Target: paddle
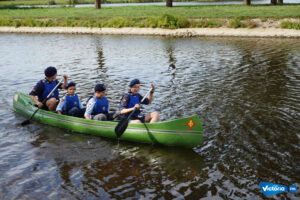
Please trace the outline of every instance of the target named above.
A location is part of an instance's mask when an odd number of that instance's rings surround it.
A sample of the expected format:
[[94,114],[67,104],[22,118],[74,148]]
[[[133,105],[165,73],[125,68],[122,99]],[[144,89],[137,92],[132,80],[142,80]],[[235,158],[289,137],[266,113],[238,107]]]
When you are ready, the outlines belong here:
[[[42,102],[42,104],[46,104],[45,103],[52,94],[57,88],[61,83],[63,80],[63,78],[55,87],[48,95]],[[30,118],[31,119],[26,120],[21,123],[21,126],[24,126],[30,124],[30,122],[34,116],[40,108],[38,106],[38,109],[34,112]]]
[[[132,111],[131,112],[128,117],[126,117],[122,118],[118,124],[117,125],[115,129],[115,131],[117,138],[120,138],[123,133],[124,133],[127,128],[129,121],[130,118],[134,112],[135,112],[136,108]],[[151,91],[153,89],[151,88],[144,97],[141,101],[140,103],[142,103]]]

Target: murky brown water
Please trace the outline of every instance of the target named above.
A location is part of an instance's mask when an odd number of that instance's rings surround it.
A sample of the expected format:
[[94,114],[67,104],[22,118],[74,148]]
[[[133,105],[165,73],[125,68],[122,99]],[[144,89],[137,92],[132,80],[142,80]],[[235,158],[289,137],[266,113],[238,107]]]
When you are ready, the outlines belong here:
[[[295,39],[206,38],[176,39],[159,37],[67,35],[0,34],[0,101],[0,199],[194,199],[262,199],[299,199],[300,161],[300,116],[300,41]],[[70,79],[78,83],[78,93],[84,102],[92,92],[95,83],[102,82],[107,85],[112,109],[117,109],[118,103],[130,80],[137,77],[142,81],[142,93],[145,93],[152,82],[157,84],[154,103],[150,106],[145,107],[145,112],[158,110],[162,120],[173,119],[198,113],[204,127],[204,137],[201,145],[193,149],[170,148],[123,142],[119,144],[115,141],[99,137],[78,134],[36,123],[25,127],[17,125],[25,119],[12,110],[12,97],[15,89],[28,93],[36,82],[43,77],[43,69],[50,65],[56,66],[60,75],[64,73],[68,74]],[[260,181],[271,182],[288,186],[294,184],[299,188],[295,195],[289,192],[265,198],[258,185]]]

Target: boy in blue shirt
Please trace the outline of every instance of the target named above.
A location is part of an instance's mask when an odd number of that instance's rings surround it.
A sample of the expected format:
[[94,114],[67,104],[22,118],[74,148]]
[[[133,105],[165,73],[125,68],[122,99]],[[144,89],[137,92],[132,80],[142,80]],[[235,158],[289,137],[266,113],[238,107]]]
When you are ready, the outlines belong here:
[[[64,84],[61,85],[56,89],[45,103],[45,104],[42,103],[43,101],[48,95],[55,87],[58,83],[56,79],[57,75],[57,71],[55,67],[50,66],[46,68],[44,72],[45,74],[45,79],[40,80],[29,94],[30,98],[36,103],[39,108],[51,111],[55,111],[59,97],[59,93],[58,89],[65,89],[65,87],[67,83],[67,75],[63,75],[64,79]],[[38,96],[38,99],[35,97]]]
[[136,111],[131,115],[130,122],[131,123],[153,123],[158,121],[159,117],[159,116],[158,112],[150,112],[152,113],[145,115],[147,116],[140,116],[140,108],[141,108],[140,104],[144,104],[147,105],[152,103],[153,98],[153,94],[156,88],[154,84],[152,84],[152,90],[151,90],[149,98],[145,98],[145,99],[142,103],[141,101],[143,98],[143,96],[139,94],[140,86],[140,82],[138,79],[134,79],[130,82],[129,87],[129,92],[123,95],[120,102],[120,114],[121,114],[120,118],[127,117],[129,116],[131,112]]
[[66,85],[67,93],[61,100],[56,110],[58,114],[62,114],[77,117],[83,117],[85,112],[85,108],[83,107],[77,94],[75,93],[76,89],[76,83],[72,82],[71,82]]
[[94,95],[93,95],[89,98],[87,102],[86,111],[84,115],[85,118],[88,119],[98,120],[100,121],[113,120],[118,114],[117,112],[109,113],[109,103],[106,97],[105,98],[106,87],[102,84],[97,84],[94,89],[95,91]]

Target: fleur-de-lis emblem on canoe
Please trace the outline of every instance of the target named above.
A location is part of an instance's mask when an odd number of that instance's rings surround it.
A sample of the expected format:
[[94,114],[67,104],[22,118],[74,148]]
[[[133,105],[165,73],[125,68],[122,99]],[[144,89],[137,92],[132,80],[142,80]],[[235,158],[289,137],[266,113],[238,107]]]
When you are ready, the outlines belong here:
[[192,127],[197,125],[196,124],[196,123],[192,121],[192,118],[190,118],[189,122],[187,122],[186,121],[185,126],[189,126],[189,129],[192,130]]

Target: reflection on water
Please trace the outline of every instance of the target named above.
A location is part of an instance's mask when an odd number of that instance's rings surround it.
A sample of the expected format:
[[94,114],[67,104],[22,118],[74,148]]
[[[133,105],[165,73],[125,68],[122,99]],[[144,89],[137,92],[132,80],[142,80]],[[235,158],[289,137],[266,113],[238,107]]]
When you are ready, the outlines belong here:
[[[160,199],[184,199],[216,198],[227,199],[259,199],[264,197],[258,185],[260,181],[272,182],[288,186],[294,184],[299,188],[299,143],[300,59],[300,43],[297,39],[235,38],[180,38],[111,36],[65,35],[0,34],[0,78],[2,82],[0,112],[0,199],[7,199],[127,199]],[[153,105],[144,106],[144,112],[159,111],[162,120],[174,119],[194,114],[199,115],[204,127],[203,143],[199,147],[192,149],[171,148],[115,141],[103,138],[74,133],[36,123],[22,128],[18,124],[25,119],[12,111],[12,97],[15,89],[28,93],[38,79],[42,78],[43,69],[49,65],[57,66],[60,77],[64,73],[69,75],[70,80],[77,82],[77,92],[84,103],[93,91],[93,86],[100,81],[107,86],[107,95],[112,109],[117,109],[122,93],[127,91],[129,81],[134,78],[140,78],[142,82],[141,94],[145,93],[152,83],[156,83],[157,88]],[[299,191],[295,194],[287,193],[269,197],[275,199],[294,199],[300,196]]]

